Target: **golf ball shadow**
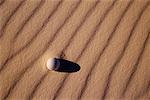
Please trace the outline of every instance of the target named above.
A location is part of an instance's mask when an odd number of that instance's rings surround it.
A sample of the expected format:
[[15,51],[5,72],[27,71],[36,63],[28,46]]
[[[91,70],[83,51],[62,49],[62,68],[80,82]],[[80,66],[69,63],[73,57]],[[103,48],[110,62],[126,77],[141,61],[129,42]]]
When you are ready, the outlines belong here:
[[50,64],[54,66],[50,69],[58,72],[64,72],[71,73],[76,72],[80,70],[80,66],[76,63],[66,60],[59,58],[52,58],[54,59],[49,61],[54,64]]

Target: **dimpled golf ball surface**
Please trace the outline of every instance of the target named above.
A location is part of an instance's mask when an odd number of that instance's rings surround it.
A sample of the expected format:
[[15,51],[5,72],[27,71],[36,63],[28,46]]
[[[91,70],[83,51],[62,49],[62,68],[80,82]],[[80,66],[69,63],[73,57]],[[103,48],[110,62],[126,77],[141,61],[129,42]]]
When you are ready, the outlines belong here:
[[59,61],[55,58],[51,58],[47,60],[47,68],[50,70],[57,70],[58,69],[60,65]]

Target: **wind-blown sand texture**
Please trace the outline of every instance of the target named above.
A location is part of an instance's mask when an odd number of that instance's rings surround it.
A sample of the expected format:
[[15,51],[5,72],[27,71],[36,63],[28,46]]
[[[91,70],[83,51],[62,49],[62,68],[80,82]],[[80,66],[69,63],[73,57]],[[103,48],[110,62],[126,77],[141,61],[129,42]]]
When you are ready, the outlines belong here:
[[[0,0],[0,99],[2,100],[6,99],[11,100],[25,100],[29,99],[36,100],[105,100],[150,100],[150,0]],[[81,70],[75,73],[67,74],[69,73],[61,73],[50,71],[46,68],[47,59],[51,57],[58,57],[63,55],[63,58],[77,63],[81,66]]]

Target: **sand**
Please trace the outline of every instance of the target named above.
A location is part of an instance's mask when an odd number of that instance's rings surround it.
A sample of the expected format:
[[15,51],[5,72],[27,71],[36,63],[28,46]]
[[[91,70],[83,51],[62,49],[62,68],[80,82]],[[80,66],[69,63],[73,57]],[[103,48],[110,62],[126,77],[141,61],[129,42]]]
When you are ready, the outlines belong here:
[[[85,100],[105,100],[103,99],[112,100],[132,100],[137,99],[146,100],[150,100],[150,21],[150,7],[149,0],[117,0],[119,1],[111,0],[82,0],[84,1],[76,0],[0,0],[0,99],[21,100],[31,99],[36,100],[76,100],[80,99]],[[66,73],[53,71],[49,71],[46,66],[47,60],[53,57],[59,57],[79,64],[81,68],[80,71],[73,73]]]

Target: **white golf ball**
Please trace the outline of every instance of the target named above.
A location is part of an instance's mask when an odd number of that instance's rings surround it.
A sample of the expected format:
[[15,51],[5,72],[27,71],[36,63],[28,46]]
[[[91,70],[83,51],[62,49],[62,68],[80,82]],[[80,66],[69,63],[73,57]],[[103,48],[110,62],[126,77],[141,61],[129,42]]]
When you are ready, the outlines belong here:
[[47,60],[47,68],[50,70],[57,70],[59,68],[60,64],[60,62],[58,61],[59,60],[55,58],[51,58]]

